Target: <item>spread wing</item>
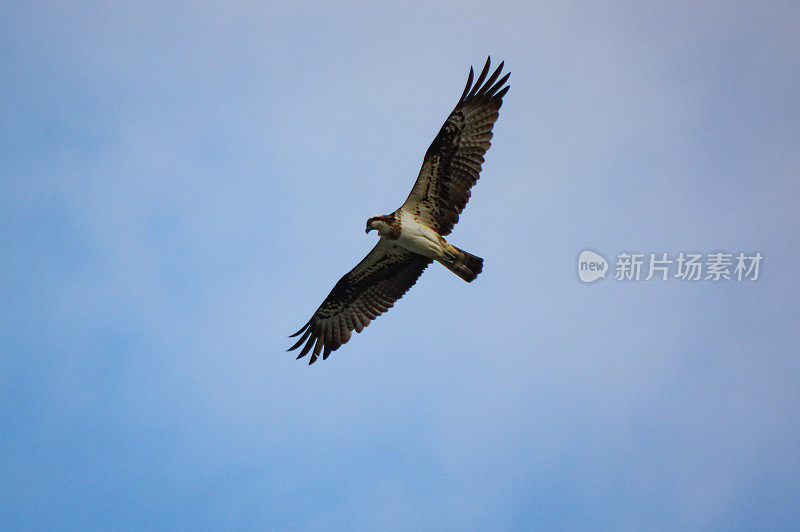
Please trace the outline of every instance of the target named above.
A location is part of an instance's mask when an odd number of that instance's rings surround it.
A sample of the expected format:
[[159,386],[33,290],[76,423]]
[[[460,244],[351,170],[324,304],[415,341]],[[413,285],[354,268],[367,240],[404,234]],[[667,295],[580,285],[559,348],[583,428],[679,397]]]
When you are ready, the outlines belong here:
[[303,334],[289,352],[305,344],[297,358],[301,358],[314,348],[308,364],[314,364],[321,352],[323,359],[350,339],[352,331],[360,332],[375,318],[385,312],[412,287],[426,267],[431,263],[431,259],[410,252],[383,237],[359,264],[339,280],[330,293],[311,318],[293,337]]
[[490,64],[489,57],[474,86],[472,84],[474,73],[471,67],[466,86],[458,103],[451,113],[427,151],[417,180],[402,209],[415,213],[421,221],[427,224],[443,236],[449,234],[456,223],[470,196],[470,189],[478,180],[485,154],[491,144],[493,126],[498,117],[503,97],[509,89],[505,84],[509,77],[510,72],[497,81],[503,67],[503,63],[486,79]]

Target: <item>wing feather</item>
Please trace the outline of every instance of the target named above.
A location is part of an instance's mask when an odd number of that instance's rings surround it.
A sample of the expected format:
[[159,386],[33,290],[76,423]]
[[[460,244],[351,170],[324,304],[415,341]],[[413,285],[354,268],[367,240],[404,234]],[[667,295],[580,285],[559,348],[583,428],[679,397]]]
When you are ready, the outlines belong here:
[[413,213],[443,236],[450,233],[470,197],[470,189],[478,180],[486,152],[491,145],[493,125],[498,118],[503,97],[510,87],[505,85],[509,78],[510,72],[498,80],[504,65],[503,61],[489,76],[490,58],[489,57],[473,86],[474,71],[471,67],[466,86],[458,102],[427,151],[417,180],[402,209]]
[[330,293],[311,318],[293,337],[300,335],[299,339],[289,350],[293,350],[303,346],[297,358],[301,358],[311,352],[309,364],[314,363],[320,356],[324,359],[350,339],[353,330],[360,332],[373,320],[393,306],[416,281],[427,266],[431,263],[431,259],[410,252],[386,239],[382,238],[365,258],[354,268],[339,280]]

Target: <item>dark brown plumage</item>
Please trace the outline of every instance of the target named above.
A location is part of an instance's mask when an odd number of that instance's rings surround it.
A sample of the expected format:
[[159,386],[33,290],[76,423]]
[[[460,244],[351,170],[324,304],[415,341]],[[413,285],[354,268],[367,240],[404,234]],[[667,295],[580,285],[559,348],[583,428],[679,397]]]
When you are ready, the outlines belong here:
[[382,238],[367,256],[352,270],[340,279],[309,321],[293,337],[303,334],[290,351],[305,344],[297,358],[302,358],[313,349],[309,364],[314,363],[320,354],[326,359],[330,353],[348,341],[353,330],[359,332],[378,316],[389,309],[412,286],[432,260],[404,249]]
[[[470,189],[478,179],[485,153],[491,145],[492,129],[509,86],[504,86],[510,73],[498,80],[503,63],[488,77],[490,62],[489,58],[473,86],[474,70],[470,68],[467,84],[458,102],[427,151],[419,175],[411,192],[401,208],[389,215],[370,218],[367,223],[367,232],[375,219],[387,222],[389,229],[365,258],[339,281],[311,318],[293,337],[301,336],[289,351],[302,347],[298,359],[311,352],[309,364],[314,363],[321,354],[323,359],[350,339],[352,331],[360,332],[375,318],[393,306],[416,281],[433,259],[408,250],[396,242],[401,233],[400,211],[411,214],[415,219],[443,236],[451,232],[470,196]],[[453,253],[460,255],[463,263],[443,263],[466,281],[471,282],[482,269],[483,260],[452,246]]]
[[471,67],[466,86],[458,103],[451,113],[427,151],[417,180],[403,207],[419,215],[420,219],[443,236],[449,235],[470,197],[470,189],[478,180],[485,154],[491,145],[493,126],[498,117],[503,97],[510,87],[504,86],[511,73],[496,81],[503,67],[503,61],[484,83],[490,67],[490,58],[486,63],[473,87],[472,82],[474,73]]

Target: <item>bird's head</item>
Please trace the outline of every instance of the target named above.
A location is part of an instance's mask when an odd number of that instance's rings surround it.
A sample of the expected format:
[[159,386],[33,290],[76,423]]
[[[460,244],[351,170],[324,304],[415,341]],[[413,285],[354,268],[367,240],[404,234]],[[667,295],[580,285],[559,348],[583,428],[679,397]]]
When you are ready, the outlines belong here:
[[379,218],[378,216],[373,216],[368,219],[366,223],[366,228],[365,232],[368,234],[370,231],[379,229],[378,228],[376,224],[376,223]]
[[391,219],[387,216],[382,215],[378,216],[374,216],[368,219],[366,224],[366,228],[365,232],[368,234],[372,230],[377,230],[380,235],[386,234],[390,229]]

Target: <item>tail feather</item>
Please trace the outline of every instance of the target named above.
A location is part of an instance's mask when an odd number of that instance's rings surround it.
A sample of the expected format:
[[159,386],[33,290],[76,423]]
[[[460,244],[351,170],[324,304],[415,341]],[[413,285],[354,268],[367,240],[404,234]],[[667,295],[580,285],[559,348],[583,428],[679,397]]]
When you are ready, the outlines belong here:
[[458,253],[452,262],[442,262],[447,268],[467,282],[471,282],[481,273],[483,266],[483,259],[453,246]]

